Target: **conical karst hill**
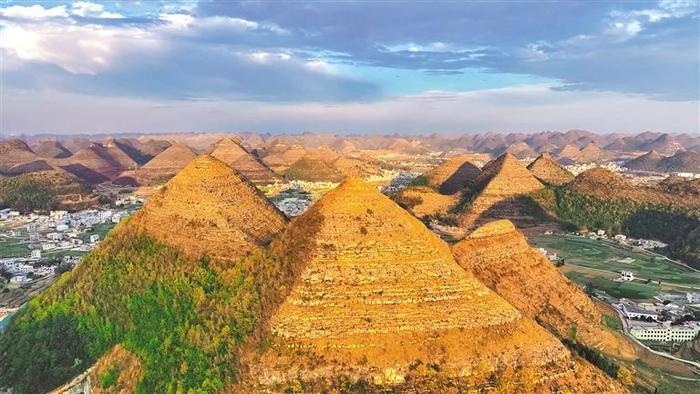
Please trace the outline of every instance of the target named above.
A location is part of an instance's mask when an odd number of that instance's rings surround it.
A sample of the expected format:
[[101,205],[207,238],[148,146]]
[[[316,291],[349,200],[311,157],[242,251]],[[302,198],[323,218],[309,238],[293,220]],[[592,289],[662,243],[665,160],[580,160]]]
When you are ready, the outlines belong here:
[[528,316],[536,319],[560,337],[568,337],[572,326],[576,327],[577,339],[592,347],[605,346],[616,346],[617,341],[613,335],[604,329],[601,324],[601,314],[592,301],[579,287],[570,281],[543,255],[529,246],[525,238],[509,220],[497,220],[489,223],[478,228],[466,238],[451,247],[459,264],[469,271],[490,288]]
[[187,255],[194,256],[208,255],[218,260],[233,261],[253,250],[268,243],[286,227],[286,220],[283,214],[245,178],[222,162],[208,155],[202,155],[190,162],[186,167],[150,198],[146,205],[132,218],[132,223],[166,244],[176,247]]
[[53,159],[54,158],[65,158],[70,157],[72,153],[67,149],[59,142],[54,140],[50,140],[48,141],[42,141],[37,147],[34,152],[41,157]]
[[[331,389],[348,390],[342,383],[366,382],[379,388],[389,386],[415,390],[421,387],[424,367],[431,364],[433,389],[445,389],[447,380],[464,388],[484,387],[491,374],[506,373],[501,368],[518,366],[529,373],[530,383],[544,387],[554,384],[574,387],[583,391],[599,391],[611,382],[587,365],[575,362],[565,348],[554,337],[518,311],[456,263],[447,245],[421,223],[373,187],[357,178],[349,178],[322,198],[303,215],[294,220],[284,235],[272,244],[275,253],[295,262],[298,276],[289,294],[270,320],[269,345],[250,363],[245,385],[252,393],[271,388],[280,391],[300,383],[313,393]],[[516,384],[522,377],[512,377],[507,384]]]
[[240,144],[231,138],[224,138],[217,143],[210,154],[228,165],[240,173],[255,184],[264,184],[273,182],[279,177],[268,167],[263,162],[253,155]]
[[177,172],[183,168],[197,156],[189,147],[183,144],[175,143],[146,163],[141,169],[158,170],[173,171]]
[[630,160],[625,163],[625,167],[631,170],[646,171],[654,171],[658,170],[658,166],[660,161],[665,157],[654,150],[652,150],[634,159]]
[[534,161],[528,165],[527,169],[539,180],[545,183],[557,185],[563,185],[573,180],[574,175],[560,165],[547,153],[543,153]]
[[430,185],[437,187],[441,194],[452,194],[472,185],[481,172],[479,168],[471,162],[473,156],[467,155],[460,155],[448,159],[436,167],[427,172],[425,175]]
[[0,172],[8,172],[8,170],[14,166],[25,164],[37,160],[37,156],[24,141],[17,139],[9,139],[7,140],[0,140]]
[[484,167],[482,173],[477,177],[472,192],[473,199],[466,211],[459,218],[460,224],[465,227],[471,228],[489,218],[503,218],[516,219],[523,223],[537,220],[529,215],[530,208],[523,205],[527,204],[519,196],[545,188],[511,153],[505,153],[489,163]]
[[87,148],[81,149],[71,156],[64,159],[55,159],[55,163],[69,172],[90,183],[98,183],[117,178],[125,169],[134,168],[138,165],[116,146],[108,148],[100,144],[94,143]]
[[140,168],[122,173],[115,183],[139,185],[154,185],[164,183],[175,175],[198,156],[187,146],[183,144],[175,143],[149,161]]
[[336,168],[324,160],[314,155],[306,155],[295,162],[283,172],[288,179],[295,180],[299,180],[311,182],[339,182],[346,177]]

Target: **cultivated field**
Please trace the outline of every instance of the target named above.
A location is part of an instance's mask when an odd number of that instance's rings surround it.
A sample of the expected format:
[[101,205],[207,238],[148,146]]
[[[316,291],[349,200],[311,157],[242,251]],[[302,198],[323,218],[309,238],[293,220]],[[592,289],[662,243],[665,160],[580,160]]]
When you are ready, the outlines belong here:
[[[596,289],[605,291],[610,295],[617,298],[648,299],[658,294],[661,290],[682,292],[694,289],[700,289],[700,273],[678,264],[660,255],[637,248],[627,247],[608,240],[594,240],[584,237],[553,234],[555,235],[538,235],[529,237],[529,241],[533,246],[545,248],[549,253],[554,252],[564,259],[566,265],[561,269],[569,278],[581,284],[589,285]],[[612,281],[621,270],[633,272],[639,280],[632,282],[616,282]]]

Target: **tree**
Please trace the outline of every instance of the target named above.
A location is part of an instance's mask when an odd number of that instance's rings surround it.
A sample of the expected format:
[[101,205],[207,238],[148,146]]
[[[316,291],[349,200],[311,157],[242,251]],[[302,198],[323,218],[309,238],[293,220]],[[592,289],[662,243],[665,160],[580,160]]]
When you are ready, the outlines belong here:
[[6,205],[22,212],[28,212],[34,210],[49,210],[55,202],[55,194],[51,184],[24,176],[17,176],[5,180],[0,187],[0,196]]
[[0,269],[0,276],[8,281],[14,276],[3,266],[1,266]]
[[632,387],[634,384],[633,378],[634,374],[634,370],[626,366],[622,365],[619,366],[619,367],[617,376],[619,381],[624,385],[630,387]]

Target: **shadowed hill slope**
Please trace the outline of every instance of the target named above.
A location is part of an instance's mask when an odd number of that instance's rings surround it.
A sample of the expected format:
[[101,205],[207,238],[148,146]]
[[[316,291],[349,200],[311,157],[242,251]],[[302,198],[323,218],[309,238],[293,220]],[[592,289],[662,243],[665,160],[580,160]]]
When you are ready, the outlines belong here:
[[451,247],[457,260],[465,269],[474,273],[477,278],[528,316],[535,318],[560,337],[568,337],[572,329],[576,330],[578,340],[591,347],[615,345],[616,341],[612,335],[603,329],[600,313],[590,298],[577,286],[562,275],[546,257],[529,246],[524,236],[508,220],[499,220],[481,226],[463,240]]
[[[481,283],[456,263],[447,245],[415,219],[370,185],[356,178],[349,178],[294,221],[282,237],[272,244],[275,253],[297,263],[298,278],[289,295],[270,320],[269,346],[251,363],[249,377],[244,382],[247,391],[282,391],[293,387],[312,392],[327,390],[378,392],[393,387],[399,391],[428,389],[441,391],[449,386],[462,389],[489,387],[488,376],[514,373],[505,383],[528,393],[555,386],[571,388],[578,392],[599,391],[616,386],[587,364],[576,362],[556,339]],[[507,369],[518,364],[528,377]]]
[[37,155],[44,158],[67,158],[73,154],[67,149],[58,141],[42,141],[34,150]]
[[524,202],[517,197],[541,189],[545,187],[523,166],[517,160],[513,155],[506,153],[486,165],[476,180],[471,192],[471,202],[466,206],[466,210],[459,215],[459,222],[463,227],[472,228],[489,218],[507,218],[520,217],[524,223],[530,216],[528,207],[523,206]]
[[0,140],[0,172],[8,172],[8,170],[14,166],[28,163],[37,160],[37,156],[24,141],[17,139],[9,139],[7,140]]
[[240,144],[231,138],[224,138],[217,143],[210,154],[214,157],[220,160],[239,172],[249,180],[256,184],[264,184],[274,182],[278,177],[263,162],[253,155]]
[[547,153],[542,153],[536,160],[529,164],[527,168],[536,178],[542,182],[550,184],[561,185],[570,182],[574,177],[574,175],[560,165]]
[[430,185],[437,188],[441,194],[452,194],[465,188],[472,186],[478,176],[482,171],[470,161],[471,156],[467,155],[451,157],[436,167],[426,173],[425,177]]
[[140,168],[122,173],[115,183],[139,185],[154,185],[165,182],[174,176],[197,156],[188,146],[176,143],[172,145],[152,159]]

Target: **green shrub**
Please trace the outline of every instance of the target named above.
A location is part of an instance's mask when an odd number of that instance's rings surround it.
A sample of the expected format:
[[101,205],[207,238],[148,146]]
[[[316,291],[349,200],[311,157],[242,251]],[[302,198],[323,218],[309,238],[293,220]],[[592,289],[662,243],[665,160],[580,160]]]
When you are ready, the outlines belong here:
[[116,383],[120,373],[118,369],[112,368],[100,375],[100,387],[104,389],[111,387]]
[[4,180],[0,186],[0,198],[3,202],[3,204],[22,212],[27,212],[35,210],[50,210],[55,203],[55,193],[53,187],[48,183],[24,176],[18,176],[10,178]]

